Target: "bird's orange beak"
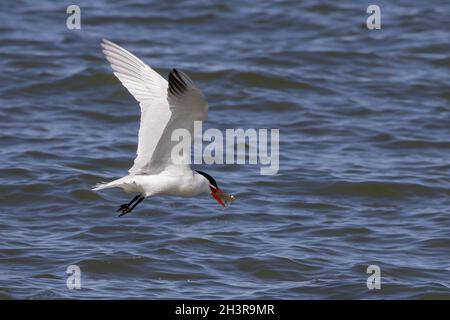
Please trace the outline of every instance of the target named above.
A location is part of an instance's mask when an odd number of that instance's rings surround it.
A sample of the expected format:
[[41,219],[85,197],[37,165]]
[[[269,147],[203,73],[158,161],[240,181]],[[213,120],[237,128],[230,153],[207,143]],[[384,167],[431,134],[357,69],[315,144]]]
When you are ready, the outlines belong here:
[[226,193],[224,193],[221,189],[217,188],[211,188],[211,194],[215,199],[217,202],[223,206],[227,206],[228,203],[234,201],[235,199],[235,197]]

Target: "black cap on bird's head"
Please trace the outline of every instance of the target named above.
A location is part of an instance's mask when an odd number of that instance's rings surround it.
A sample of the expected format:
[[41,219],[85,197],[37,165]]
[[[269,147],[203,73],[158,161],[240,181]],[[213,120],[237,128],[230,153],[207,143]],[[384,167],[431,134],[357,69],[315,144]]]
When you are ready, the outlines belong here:
[[209,185],[211,192],[212,197],[215,198],[216,201],[223,206],[225,206],[227,202],[230,202],[234,200],[234,196],[226,194],[218,187],[217,183],[213,177],[206,173],[198,170],[194,170],[198,173],[204,177],[209,181]]

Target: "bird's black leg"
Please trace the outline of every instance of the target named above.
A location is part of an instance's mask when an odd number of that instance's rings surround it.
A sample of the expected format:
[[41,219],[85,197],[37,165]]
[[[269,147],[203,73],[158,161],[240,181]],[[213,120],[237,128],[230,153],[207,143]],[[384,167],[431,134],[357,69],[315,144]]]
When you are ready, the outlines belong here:
[[139,195],[140,197],[134,204],[132,207],[127,207],[123,209],[121,214],[118,216],[120,217],[130,212],[141,202],[146,198],[144,197],[143,197],[140,195]]
[[117,211],[122,211],[128,208],[128,210],[130,206],[140,197],[141,197],[140,193],[139,195],[136,195],[129,203],[123,204],[119,207]]

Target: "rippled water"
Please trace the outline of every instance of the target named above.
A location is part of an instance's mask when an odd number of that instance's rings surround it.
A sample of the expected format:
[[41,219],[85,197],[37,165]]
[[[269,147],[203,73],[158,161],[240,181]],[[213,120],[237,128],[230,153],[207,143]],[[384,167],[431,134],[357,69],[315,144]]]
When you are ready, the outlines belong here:
[[[65,2],[16,0],[0,4],[0,230],[0,298],[286,298],[298,299],[347,298],[450,298],[450,90],[449,1],[381,1],[382,30],[370,31],[365,27],[367,3],[356,1],[274,1],[270,2],[210,1],[153,2],[143,1],[76,1],[81,8],[81,30],[67,30]],[[208,196],[192,199],[172,197],[147,199],[131,214],[118,219],[115,208],[132,197],[116,189],[100,193],[90,191],[91,184],[125,175],[135,154],[139,115],[138,106],[114,76],[99,47],[100,38],[109,38],[132,51],[165,75],[174,67],[184,70],[199,84],[210,102],[208,128],[280,128],[280,170],[277,176],[260,176],[258,166],[246,165],[199,166],[214,176],[220,185],[240,198],[229,209],[222,209]],[[374,263],[381,268],[382,290],[366,289],[366,267]],[[81,290],[67,290],[65,269],[73,263],[81,267]]]

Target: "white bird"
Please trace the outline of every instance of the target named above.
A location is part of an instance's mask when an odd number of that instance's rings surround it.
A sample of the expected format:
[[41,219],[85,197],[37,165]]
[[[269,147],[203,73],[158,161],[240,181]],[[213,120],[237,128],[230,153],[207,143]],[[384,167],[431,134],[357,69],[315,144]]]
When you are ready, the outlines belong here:
[[121,205],[117,211],[121,211],[120,217],[130,212],[143,200],[147,197],[159,195],[195,196],[204,193],[210,193],[223,207],[227,201],[233,201],[234,197],[221,191],[216,182],[211,176],[204,172],[191,169],[188,160],[181,164],[171,158],[172,147],[177,143],[171,140],[172,132],[179,128],[188,129],[193,138],[193,131],[194,121],[207,119],[208,105],[203,94],[186,74],[178,70],[174,69],[170,72],[168,81],[130,52],[110,41],[103,39],[101,44],[103,52],[110,63],[115,75],[139,103],[141,110],[141,114],[137,153],[134,164],[129,170],[129,175],[107,183],[101,183],[94,186],[93,190],[120,187],[126,192],[140,193],[128,203]]

